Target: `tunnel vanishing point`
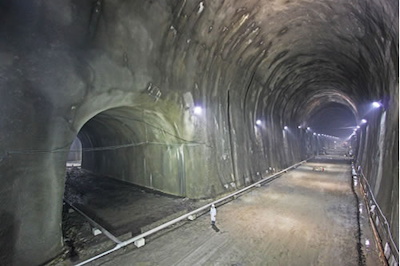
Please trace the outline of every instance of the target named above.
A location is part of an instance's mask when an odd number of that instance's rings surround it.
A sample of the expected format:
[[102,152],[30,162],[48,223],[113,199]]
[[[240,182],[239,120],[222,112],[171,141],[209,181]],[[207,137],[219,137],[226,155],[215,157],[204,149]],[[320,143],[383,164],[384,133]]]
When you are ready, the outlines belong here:
[[398,75],[398,0],[270,0],[216,1],[182,0],[147,1],[99,0],[68,0],[44,1],[0,0],[0,259],[4,265],[40,265],[60,254],[63,245],[61,218],[67,156],[74,139],[78,138],[82,144],[82,167],[93,172],[174,195],[191,198],[212,198],[260,180],[260,174],[283,168],[320,153],[322,147],[347,142],[353,147],[355,163],[365,175],[398,243],[398,139],[399,84]]

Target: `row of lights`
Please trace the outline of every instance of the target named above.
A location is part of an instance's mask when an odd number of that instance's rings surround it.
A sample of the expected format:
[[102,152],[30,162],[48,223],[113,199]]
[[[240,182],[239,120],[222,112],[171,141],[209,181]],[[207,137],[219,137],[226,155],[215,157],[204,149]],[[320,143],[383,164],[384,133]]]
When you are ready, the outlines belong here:
[[[360,124],[355,127],[352,134],[348,137],[350,138],[355,135],[359,128],[360,130],[361,126],[361,125],[366,124],[368,121],[365,119],[361,119],[360,122]],[[383,106],[381,102],[376,101],[371,104],[371,105],[373,109],[375,109],[379,108]]]
[[[329,138],[338,139],[340,138],[334,136],[323,134],[318,133],[314,132],[313,131],[313,135],[316,136],[321,136]],[[306,130],[308,131],[312,131],[310,127],[307,127]],[[299,129],[300,129],[303,127],[299,125],[298,128]]]
[[[380,107],[383,106],[381,102],[378,102],[376,101],[372,103],[372,107],[375,108],[375,109]],[[313,135],[315,135],[327,137],[339,139],[339,138],[332,136],[323,134],[315,133],[314,131]],[[202,110],[201,107],[195,107],[194,112],[195,113],[200,115]],[[262,124],[262,121],[258,119],[255,123],[259,126]],[[362,119],[360,122],[360,124],[364,124],[368,122],[367,121],[366,119]],[[360,127],[360,125],[357,125],[354,130],[353,135]],[[289,128],[288,126],[284,126],[284,130],[288,130]],[[311,131],[311,128],[307,126],[306,130]],[[299,125],[297,129],[301,129],[303,127]]]
[[[316,135],[321,136],[334,139],[339,139],[339,138],[334,136],[323,134],[318,134]],[[315,132],[314,135],[316,134]]]
[[[193,110],[194,114],[200,115],[201,113],[202,115],[202,107],[200,106],[195,106]],[[376,101],[372,103],[372,107],[374,108],[378,108],[382,106],[382,103]],[[257,125],[261,125],[262,124],[261,120],[257,120],[256,123]],[[366,123],[366,121],[367,120],[363,119],[361,121],[362,123]],[[288,129],[287,125],[286,127],[285,125],[284,129]],[[307,127],[307,130],[310,130],[310,127]],[[299,126],[298,126],[299,129],[303,127]],[[365,122],[363,122],[364,120]]]
[[[323,134],[319,134],[318,132],[318,134],[314,132],[313,135],[316,136],[321,136],[331,138],[339,139],[339,138],[332,136]],[[262,124],[261,120],[256,120],[256,125],[260,126]],[[290,129],[289,128],[288,126],[284,126],[284,128],[282,128],[286,131]],[[311,131],[311,128],[309,127],[305,128],[309,131]],[[302,127],[303,126],[298,126],[298,129],[301,129]]]
[[353,133],[349,136],[351,137],[357,133],[355,132],[359,131],[357,130],[361,128],[361,126],[359,126],[365,124],[367,123],[367,120],[366,119],[362,119],[360,122],[360,124],[356,126],[353,131]]

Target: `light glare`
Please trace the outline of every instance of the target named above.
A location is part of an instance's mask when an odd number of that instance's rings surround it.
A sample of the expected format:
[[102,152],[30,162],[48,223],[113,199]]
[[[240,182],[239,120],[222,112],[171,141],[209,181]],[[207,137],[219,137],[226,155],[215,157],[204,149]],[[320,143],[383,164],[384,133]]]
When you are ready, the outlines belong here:
[[194,109],[194,114],[199,115],[202,113],[202,107],[198,106],[195,106]]
[[381,105],[381,103],[377,102],[373,102],[372,105],[372,107],[377,108],[379,108]]

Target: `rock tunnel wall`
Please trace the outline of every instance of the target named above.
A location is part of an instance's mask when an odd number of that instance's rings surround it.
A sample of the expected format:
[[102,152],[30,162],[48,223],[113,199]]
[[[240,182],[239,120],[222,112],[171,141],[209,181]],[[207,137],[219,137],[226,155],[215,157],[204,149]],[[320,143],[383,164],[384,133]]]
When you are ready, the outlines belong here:
[[[394,1],[273,1],[268,4],[258,1],[85,1],[65,0],[44,2],[3,0],[0,4],[0,136],[1,206],[0,213],[1,257],[4,262],[17,265],[40,264],[58,254],[63,243],[60,224],[66,160],[70,146],[76,136],[81,139],[83,150],[82,166],[102,174],[172,194],[194,198],[211,197],[258,180],[263,172],[283,168],[318,152],[317,138],[305,129],[312,115],[328,103],[339,103],[360,118],[367,111],[363,106],[374,99],[393,99],[396,95],[398,44],[398,4]],[[366,154],[377,154],[375,159],[363,158],[363,164],[378,165],[376,158],[384,162],[383,171],[391,177],[375,179],[377,196],[396,227],[396,198],[385,196],[390,189],[394,196],[399,190],[386,187],[396,182],[396,162],[392,158],[397,151],[382,152],[386,146],[376,147],[372,141],[378,137],[379,121],[369,124],[368,142],[362,143]],[[394,116],[399,104],[391,104],[387,109],[385,133],[392,142],[398,141],[398,130]],[[378,169],[370,168],[370,181]],[[195,112],[195,106],[202,106],[201,115]]]
[[[398,227],[399,214],[398,195],[399,179],[399,172],[398,165],[399,159],[398,126],[398,95],[388,101],[384,108],[380,108],[377,112],[370,113],[368,116],[369,122],[368,126],[363,127],[357,136],[357,140],[359,144],[359,148],[356,161],[361,168],[362,173],[364,174],[378,203],[390,226],[392,236],[398,248],[399,225]],[[386,227],[383,220],[377,225],[382,231],[379,232],[383,240],[383,246],[386,242],[390,244],[390,238],[386,231]],[[397,89],[394,95],[399,94]],[[372,200],[371,196],[367,197]]]

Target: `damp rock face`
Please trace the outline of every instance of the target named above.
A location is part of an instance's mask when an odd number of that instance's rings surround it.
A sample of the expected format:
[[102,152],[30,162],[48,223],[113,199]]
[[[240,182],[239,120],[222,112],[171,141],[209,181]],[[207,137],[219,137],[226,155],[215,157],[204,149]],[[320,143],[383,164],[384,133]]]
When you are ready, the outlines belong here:
[[[363,117],[368,121],[351,140],[357,158],[397,236],[398,224],[398,2],[373,0],[363,1],[271,1],[267,4],[261,1],[152,1],[66,0],[42,2],[5,0],[0,3],[0,182],[0,257],[6,264],[33,265],[44,263],[62,252],[61,218],[66,162],[70,146],[77,136],[82,144],[82,167],[97,173],[174,195],[196,198],[207,198],[236,189],[260,179],[262,173],[271,173],[320,152],[323,146],[335,145],[332,141],[312,133],[344,136],[348,133],[334,130],[357,125]],[[370,102],[380,100],[383,107],[371,111]]]

